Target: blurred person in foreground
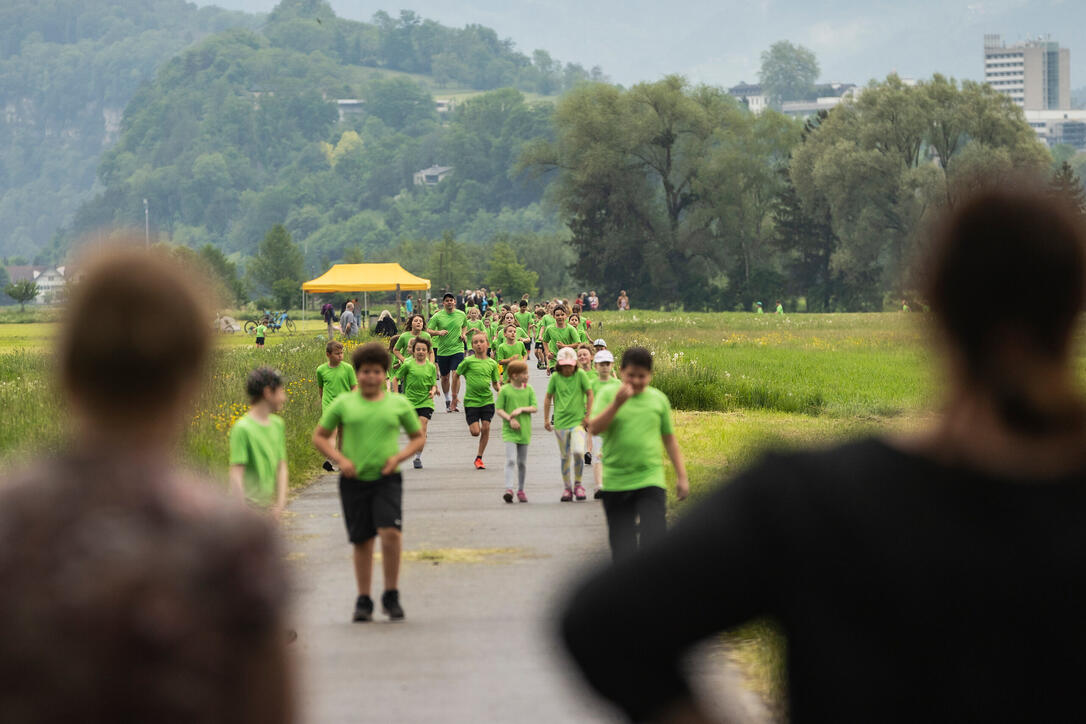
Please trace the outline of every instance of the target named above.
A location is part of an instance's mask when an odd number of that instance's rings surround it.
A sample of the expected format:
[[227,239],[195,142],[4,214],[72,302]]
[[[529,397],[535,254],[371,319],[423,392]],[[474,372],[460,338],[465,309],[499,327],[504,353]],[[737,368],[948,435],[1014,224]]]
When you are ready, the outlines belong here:
[[148,252],[120,248],[88,262],[85,279],[75,287],[56,360],[73,432],[66,452],[0,484],[0,722],[101,722],[290,722],[293,718],[284,613],[287,591],[281,554],[270,522],[176,468],[176,449],[201,383],[210,343],[201,291],[166,259]]
[[864,439],[825,451],[771,455],[699,504],[661,543],[609,568],[579,587],[564,614],[561,628],[566,644],[594,687],[636,721],[709,722],[681,671],[680,657],[695,642],[763,615],[777,620],[787,640],[788,709],[793,722],[1061,721],[1082,718],[1081,683],[1086,661],[1086,412],[1076,379],[1074,339],[1084,299],[1084,236],[1081,217],[1056,199],[1028,190],[988,190],[960,203],[942,220],[928,252],[923,280],[942,348],[947,383],[945,413],[928,429],[911,436]]

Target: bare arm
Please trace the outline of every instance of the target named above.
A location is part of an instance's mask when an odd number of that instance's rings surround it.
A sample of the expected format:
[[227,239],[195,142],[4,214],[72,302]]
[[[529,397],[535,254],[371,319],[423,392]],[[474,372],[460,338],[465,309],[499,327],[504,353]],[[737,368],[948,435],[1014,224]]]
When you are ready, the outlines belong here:
[[338,464],[342,473],[347,477],[352,478],[357,475],[357,471],[353,463],[334,446],[331,441],[331,437],[333,430],[326,429],[318,425],[314,431],[312,439],[314,446],[322,455]]
[[618,410],[632,394],[632,389],[629,385],[624,383],[619,389],[613,401],[598,415],[594,418],[590,419],[588,427],[589,434],[594,436],[599,435],[606,431],[614,419],[614,417]]
[[245,497],[244,490],[244,476],[245,466],[241,464],[230,465],[229,474],[229,491],[231,496],[243,501]]
[[689,484],[683,456],[680,449],[675,434],[667,434],[662,436],[665,448],[670,459],[676,471],[676,493],[679,500],[685,499],[689,494]]
[[586,410],[584,419],[582,424],[588,429],[590,422],[590,414],[593,406],[594,398],[594,392],[590,389],[586,391]]
[[401,462],[410,458],[416,453],[421,451],[424,445],[425,440],[422,434],[421,430],[417,430],[408,434],[409,440],[408,444],[397,454],[390,457],[382,468],[381,472],[384,476],[391,474]]
[[551,421],[550,423],[551,416],[552,394],[546,393],[544,400],[543,410],[544,420],[544,426],[547,431],[552,431]]
[[288,467],[286,460],[281,460],[278,467],[276,477],[276,500],[270,511],[274,518],[279,519],[285,507],[287,501],[288,481],[289,478]]

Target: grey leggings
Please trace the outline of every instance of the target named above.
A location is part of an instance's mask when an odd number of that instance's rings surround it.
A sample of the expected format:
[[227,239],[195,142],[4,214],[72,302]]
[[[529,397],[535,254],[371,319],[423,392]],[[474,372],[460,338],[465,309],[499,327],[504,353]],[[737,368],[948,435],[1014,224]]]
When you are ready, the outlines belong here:
[[506,489],[513,489],[514,477],[518,483],[518,490],[523,491],[525,485],[528,445],[512,442],[505,442],[506,457],[505,474],[505,483]]

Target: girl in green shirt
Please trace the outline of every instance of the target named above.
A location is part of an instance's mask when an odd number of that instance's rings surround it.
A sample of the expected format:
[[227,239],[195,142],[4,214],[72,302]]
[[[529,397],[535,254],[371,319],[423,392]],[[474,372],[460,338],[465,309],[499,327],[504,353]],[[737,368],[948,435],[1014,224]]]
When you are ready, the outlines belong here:
[[[576,352],[570,348],[561,348],[556,357],[556,373],[550,377],[544,401],[544,427],[548,432],[554,431],[558,444],[561,470],[564,486],[561,501],[583,500],[587,497],[582,483],[584,460],[583,455],[575,455],[572,451],[572,440],[576,430],[587,425],[588,413],[593,403],[593,396],[588,376],[578,368]],[[553,403],[554,416],[553,422],[550,415]],[[571,484],[571,461],[573,476]]]

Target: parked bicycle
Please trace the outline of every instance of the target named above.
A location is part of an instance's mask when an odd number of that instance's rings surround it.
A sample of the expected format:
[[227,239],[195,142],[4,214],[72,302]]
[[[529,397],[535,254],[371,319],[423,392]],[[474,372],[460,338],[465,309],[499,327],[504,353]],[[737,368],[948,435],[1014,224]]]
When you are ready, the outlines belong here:
[[[269,310],[265,310],[262,320],[268,332],[280,331],[285,328],[287,334],[294,335],[297,331],[297,327],[295,321],[290,319],[288,314],[285,310],[278,313],[273,313]],[[255,334],[256,328],[262,322],[255,319],[251,319],[245,322],[244,328],[246,335],[251,335]]]

